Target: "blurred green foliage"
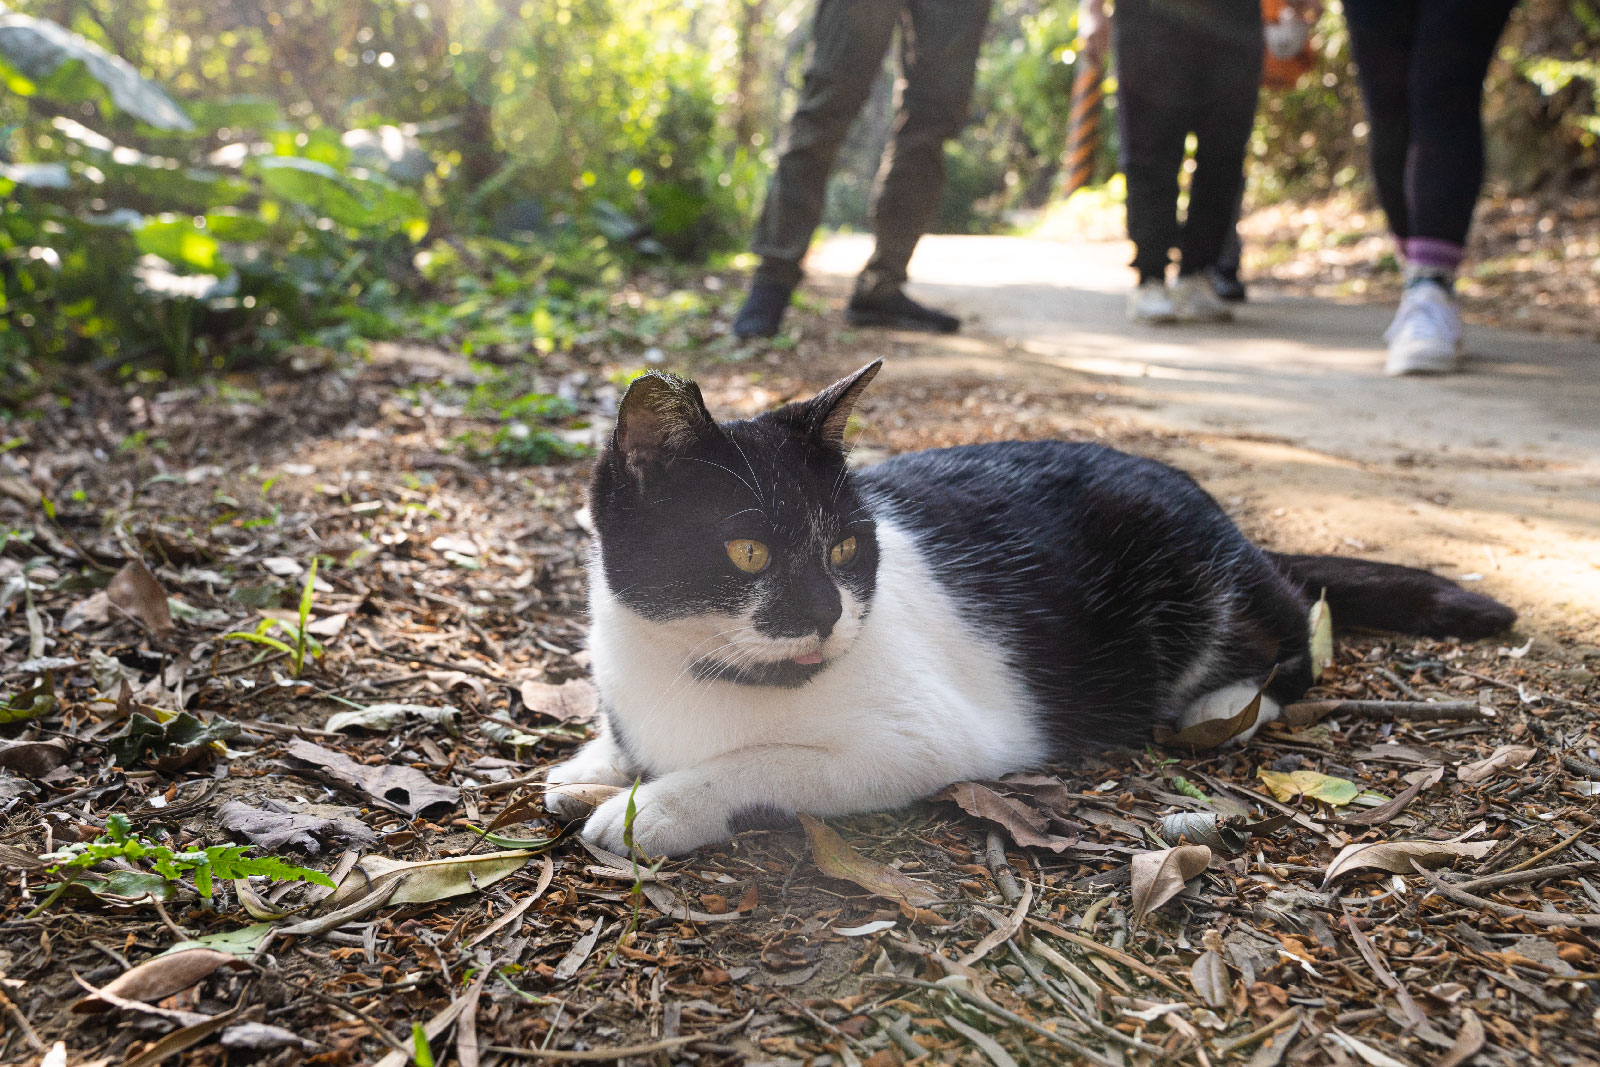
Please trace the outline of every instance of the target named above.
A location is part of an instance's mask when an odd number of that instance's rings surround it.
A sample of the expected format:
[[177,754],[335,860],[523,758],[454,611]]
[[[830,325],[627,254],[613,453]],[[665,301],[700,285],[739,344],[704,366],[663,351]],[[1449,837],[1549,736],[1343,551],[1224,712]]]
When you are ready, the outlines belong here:
[[[0,9],[0,409],[44,367],[80,362],[103,372],[189,375],[274,357],[297,344],[349,349],[371,339],[408,337],[537,358],[617,329],[609,296],[642,260],[700,261],[742,247],[805,62],[814,0],[157,0],[16,0]],[[1077,0],[999,0],[982,58],[970,125],[951,149],[940,229],[972,232],[1001,227],[1016,209],[1047,204],[1056,187],[1077,44]],[[1491,75],[1487,111],[1494,171],[1524,188],[1593,175],[1600,166],[1600,19],[1595,0],[1523,0]],[[1316,30],[1320,67],[1295,89],[1265,93],[1251,155],[1256,198],[1297,196],[1364,182],[1364,128],[1337,2]],[[893,56],[842,156],[828,205],[832,225],[864,224],[877,160],[893,127]],[[1115,95],[1103,123],[1102,176],[1115,172]],[[667,310],[659,322],[697,321],[707,312]]]

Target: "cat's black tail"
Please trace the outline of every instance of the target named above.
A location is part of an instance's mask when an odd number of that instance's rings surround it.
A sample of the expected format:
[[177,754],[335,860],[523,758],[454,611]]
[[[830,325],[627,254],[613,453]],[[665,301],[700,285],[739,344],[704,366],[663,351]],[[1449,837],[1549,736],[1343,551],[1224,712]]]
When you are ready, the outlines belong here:
[[1422,636],[1474,639],[1489,636],[1509,628],[1518,616],[1513,609],[1489,597],[1468,591],[1445,578],[1420,569],[1346,557],[1322,555],[1302,555],[1267,552],[1270,559],[1313,600],[1325,590],[1335,625],[1387,630]]

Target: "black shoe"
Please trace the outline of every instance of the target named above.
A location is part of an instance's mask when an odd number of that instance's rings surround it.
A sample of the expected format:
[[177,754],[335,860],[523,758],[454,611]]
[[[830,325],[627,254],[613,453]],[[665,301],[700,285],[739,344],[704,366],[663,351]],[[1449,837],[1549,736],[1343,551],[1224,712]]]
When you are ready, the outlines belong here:
[[1231,303],[1244,303],[1247,298],[1246,288],[1239,277],[1237,269],[1225,269],[1215,266],[1206,269],[1205,274],[1213,292],[1220,300]]
[[845,321],[854,326],[894,328],[937,333],[954,333],[960,329],[960,318],[917,303],[898,289],[880,293],[853,295],[845,311]]
[[758,278],[752,284],[745,301],[734,320],[732,328],[735,336],[741,339],[770,338],[776,336],[779,331],[783,316],[792,298],[793,288],[779,283]]

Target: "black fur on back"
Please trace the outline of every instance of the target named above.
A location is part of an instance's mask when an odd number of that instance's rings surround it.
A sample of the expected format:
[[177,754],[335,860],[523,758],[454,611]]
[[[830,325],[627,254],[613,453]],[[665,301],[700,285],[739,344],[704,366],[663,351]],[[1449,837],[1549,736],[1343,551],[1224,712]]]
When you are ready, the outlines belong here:
[[1096,445],[1044,441],[971,446],[902,455],[857,473],[857,478],[876,511],[913,530],[928,562],[980,631],[1004,644],[1047,718],[1059,757],[1092,746],[1144,741],[1153,723],[1173,719],[1191,700],[1221,686],[1279,671],[1270,694],[1281,701],[1294,700],[1310,685],[1306,599],[1260,551],[1246,540],[1213,500],[1186,475],[1162,464]]

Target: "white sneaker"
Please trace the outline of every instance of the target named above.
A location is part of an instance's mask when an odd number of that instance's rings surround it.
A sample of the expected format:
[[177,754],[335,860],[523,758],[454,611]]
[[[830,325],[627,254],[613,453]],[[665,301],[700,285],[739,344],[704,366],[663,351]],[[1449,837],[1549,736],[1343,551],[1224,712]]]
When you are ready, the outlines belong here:
[[1130,321],[1138,323],[1171,323],[1177,320],[1177,309],[1163,281],[1154,277],[1140,282],[1137,288],[1128,297],[1127,316]]
[[1180,276],[1172,288],[1172,299],[1178,321],[1204,323],[1227,322],[1233,320],[1233,310],[1217,297],[1205,275],[1199,273]]
[[1387,374],[1393,376],[1450,373],[1459,369],[1462,347],[1462,328],[1454,299],[1443,285],[1429,280],[1411,285],[1405,292],[1394,320],[1383,336],[1388,343]]

